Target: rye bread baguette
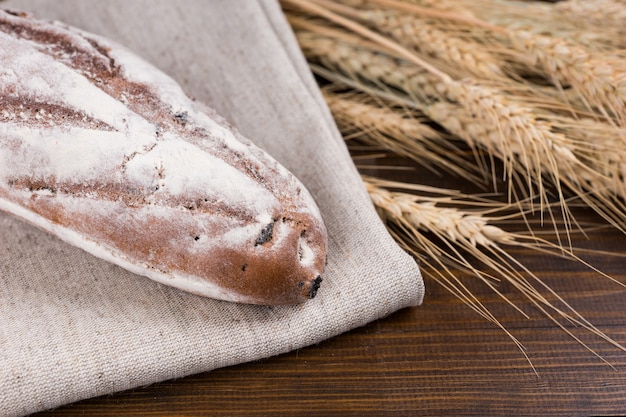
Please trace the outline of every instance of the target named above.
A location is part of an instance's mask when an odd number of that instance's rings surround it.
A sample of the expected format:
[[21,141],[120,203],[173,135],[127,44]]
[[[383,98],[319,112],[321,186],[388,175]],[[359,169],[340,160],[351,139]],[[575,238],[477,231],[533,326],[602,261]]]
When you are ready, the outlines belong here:
[[186,96],[173,80],[123,47],[108,40],[62,24],[38,20],[22,13],[0,10],[0,209],[23,219],[92,254],[164,284],[209,297],[238,302],[273,305],[297,303],[316,296],[326,259],[327,234],[321,215],[309,192],[290,172],[240,134],[212,110]]

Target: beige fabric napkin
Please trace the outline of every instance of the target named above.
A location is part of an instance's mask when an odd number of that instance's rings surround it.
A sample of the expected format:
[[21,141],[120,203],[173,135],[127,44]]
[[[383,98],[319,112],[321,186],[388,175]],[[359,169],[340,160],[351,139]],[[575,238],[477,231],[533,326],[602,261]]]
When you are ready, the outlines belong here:
[[7,215],[0,212],[0,415],[23,415],[78,400],[278,354],[315,343],[422,301],[423,285],[416,263],[396,246],[379,221],[276,0],[218,1],[133,1],[25,0],[1,2],[0,6],[29,11],[39,17],[57,19],[121,42],[175,78],[191,95],[211,105],[249,137],[293,171],[311,191],[320,206],[330,234],[328,267],[318,297],[302,305],[276,308],[233,304],[199,297],[157,284],[89,255]]

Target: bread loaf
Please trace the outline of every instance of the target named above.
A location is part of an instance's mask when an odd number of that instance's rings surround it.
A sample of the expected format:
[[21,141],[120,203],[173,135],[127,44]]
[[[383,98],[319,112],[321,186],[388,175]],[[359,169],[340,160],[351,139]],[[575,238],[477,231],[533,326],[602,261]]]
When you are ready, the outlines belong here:
[[309,192],[290,172],[240,134],[212,110],[188,97],[173,80],[123,47],[108,40],[59,23],[41,21],[22,13],[0,10],[0,209],[31,223],[88,252],[158,282],[209,297],[237,302],[272,305],[298,303],[315,296],[325,264],[327,237],[321,215]]

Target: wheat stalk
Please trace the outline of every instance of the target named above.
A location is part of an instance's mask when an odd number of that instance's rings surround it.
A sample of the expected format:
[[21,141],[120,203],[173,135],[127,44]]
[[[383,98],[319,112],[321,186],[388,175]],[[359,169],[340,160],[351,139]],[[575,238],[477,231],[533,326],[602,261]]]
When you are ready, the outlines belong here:
[[304,53],[311,61],[320,63],[326,67],[339,71],[344,74],[355,79],[360,79],[381,87],[388,86],[403,91],[408,95],[414,95],[424,100],[438,95],[435,85],[438,79],[422,69],[414,66],[368,46],[344,41],[335,37],[308,31],[297,31],[296,36]]
[[626,27],[623,25],[626,20],[626,4],[618,0],[567,0],[557,3],[554,7],[555,14],[564,18],[571,22],[578,29],[583,28],[579,32],[593,36],[597,36],[606,33],[609,34],[601,40],[606,43],[615,48],[623,48],[626,44]]
[[[402,192],[393,192],[383,187],[401,188],[405,184],[380,180],[363,176],[364,181],[371,199],[383,220],[392,225],[391,231],[399,241],[404,242],[405,249],[418,258],[435,280],[458,297],[480,315],[504,329],[518,346],[523,347],[452,273],[441,273],[458,267],[478,278],[521,314],[529,317],[495,287],[494,275],[486,273],[484,269],[479,269],[465,256],[468,254],[482,263],[490,270],[510,283],[558,326],[594,354],[599,356],[555,317],[560,317],[589,331],[620,349],[626,351],[624,347],[606,335],[578,313],[563,299],[506,251],[502,246],[519,246],[556,255],[563,255],[579,262],[584,262],[569,251],[563,252],[561,247],[537,237],[508,232],[493,224],[501,219],[485,214],[494,210],[462,210],[456,207],[441,207],[441,203],[456,206],[467,203],[467,196],[446,192],[442,195],[428,197]],[[438,246],[425,232],[434,235],[444,246]],[[553,302],[543,295],[544,291],[557,301]],[[398,233],[410,237],[403,239]],[[506,204],[498,209],[506,210]]]
[[363,21],[367,22],[381,32],[416,52],[422,57],[436,63],[439,68],[444,68],[448,74],[461,78],[467,76],[490,79],[495,78],[503,78],[504,74],[501,65],[503,61],[495,58],[482,44],[453,36],[449,32],[441,30],[435,22],[384,10],[377,9],[357,12],[353,15]]
[[[623,30],[624,4],[614,0],[567,0],[552,4],[537,1],[531,2],[487,0],[474,0],[470,2],[464,1],[457,1],[458,6],[465,9],[465,14],[471,13],[473,17],[480,16],[480,20],[488,22],[499,27],[514,30],[527,30],[537,34],[544,34],[570,40],[579,44],[598,50],[608,50],[623,47]],[[447,8],[448,11],[458,13],[457,11]],[[436,4],[433,8],[440,9]]]
[[610,122],[614,121],[621,126],[626,126],[626,70],[622,60],[618,60],[607,55],[594,53],[582,46],[573,44],[565,39],[552,36],[537,35],[528,31],[510,31],[509,36],[512,46],[521,52],[530,65],[540,68],[557,88],[571,87],[578,91],[589,109],[596,110]]
[[438,173],[437,168],[441,168],[458,176],[478,180],[475,169],[467,160],[460,156],[461,150],[454,145],[452,141],[444,137],[445,133],[435,129],[426,123],[427,117],[410,109],[392,108],[390,103],[377,102],[362,94],[346,93],[341,94],[333,92],[331,88],[326,88],[322,90],[326,102],[344,138],[349,139],[357,138],[360,142],[364,142],[413,160],[422,166],[430,168],[433,172]]

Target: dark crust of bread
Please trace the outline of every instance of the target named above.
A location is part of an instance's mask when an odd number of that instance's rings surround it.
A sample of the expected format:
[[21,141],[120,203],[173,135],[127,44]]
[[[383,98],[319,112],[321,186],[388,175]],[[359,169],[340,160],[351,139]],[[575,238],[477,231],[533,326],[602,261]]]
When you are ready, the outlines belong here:
[[[15,83],[0,81],[0,156],[14,164],[12,172],[0,169],[0,207],[76,245],[86,242],[84,249],[163,283],[211,297],[256,304],[288,304],[301,302],[316,295],[325,263],[327,239],[324,223],[309,193],[297,179],[268,155],[238,133],[212,110],[186,97],[171,80],[123,48],[109,41],[67,26],[43,22],[21,13],[0,11],[0,35],[8,39],[6,45],[20,45],[10,52],[16,54],[39,54],[62,65],[54,68],[40,68],[19,76],[52,79],[46,72],[54,71],[87,80],[95,95],[103,93],[124,105],[130,115],[154,129],[146,143],[136,144],[133,129],[107,120],[86,107],[65,103],[62,95],[46,96]],[[237,180],[216,191],[191,188],[181,193],[168,189],[168,180],[175,172],[157,167],[140,182],[126,171],[140,159],[158,152],[165,141],[186,151],[191,148],[201,157],[216,158],[236,170]],[[91,170],[68,178],[52,163],[46,171],[46,157],[31,138],[25,139],[24,129],[37,129],[43,140],[61,141],[79,134],[99,133],[124,134],[128,142],[122,154],[112,154],[110,159],[96,155],[109,169],[94,179]],[[250,200],[241,201],[242,190],[232,189],[238,182],[251,185]],[[154,71],[155,81],[151,83],[132,76],[134,71]],[[202,183],[206,174],[200,170],[192,180]],[[252,199],[256,195],[267,196],[267,202],[260,203]],[[44,163],[33,171],[26,165]],[[85,91],[85,100],[91,100],[90,91]],[[93,144],[101,152],[101,144]]]

